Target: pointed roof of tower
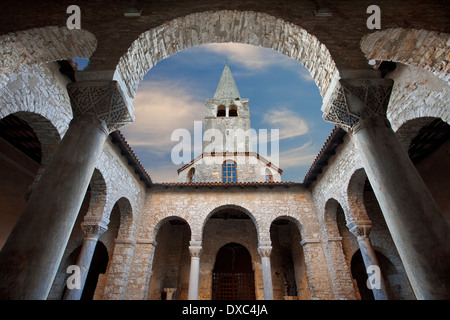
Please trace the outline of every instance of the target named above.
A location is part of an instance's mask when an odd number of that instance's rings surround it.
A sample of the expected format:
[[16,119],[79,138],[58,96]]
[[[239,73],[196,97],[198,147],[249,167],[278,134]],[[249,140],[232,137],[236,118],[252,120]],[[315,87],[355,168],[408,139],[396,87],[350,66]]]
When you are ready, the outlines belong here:
[[214,96],[213,99],[234,99],[239,98],[240,100],[240,95],[228,64],[225,65],[225,66],[220,80]]

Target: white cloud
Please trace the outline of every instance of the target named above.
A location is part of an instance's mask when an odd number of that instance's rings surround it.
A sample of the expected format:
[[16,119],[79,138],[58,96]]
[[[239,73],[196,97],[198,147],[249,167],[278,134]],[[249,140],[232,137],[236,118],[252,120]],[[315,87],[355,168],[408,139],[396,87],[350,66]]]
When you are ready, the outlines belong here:
[[272,109],[265,114],[264,113],[263,122],[268,124],[271,128],[275,129],[279,129],[279,139],[281,140],[294,137],[303,135],[308,132],[308,126],[304,120],[295,112],[285,107],[280,107]]
[[141,83],[140,87],[133,102],[134,108],[135,122],[127,126],[121,130],[131,146],[142,146],[149,147],[152,153],[163,155],[168,153],[177,142],[172,142],[171,137],[173,130],[180,128],[184,128],[188,130],[192,130],[194,125],[194,121],[202,120],[204,116],[204,104],[194,94],[190,93],[188,88],[175,82],[168,82],[160,81],[156,82],[146,81]]
[[287,150],[280,153],[280,160],[281,168],[283,169],[302,166],[306,165],[310,165],[316,157],[317,155],[311,141],[306,143],[299,147]]

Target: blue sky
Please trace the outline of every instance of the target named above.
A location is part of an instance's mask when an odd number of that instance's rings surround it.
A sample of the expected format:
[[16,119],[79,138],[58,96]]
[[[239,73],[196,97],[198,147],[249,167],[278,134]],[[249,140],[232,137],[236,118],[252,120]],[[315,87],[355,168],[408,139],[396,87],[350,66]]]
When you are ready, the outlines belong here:
[[171,134],[175,129],[182,128],[189,130],[193,135],[194,121],[202,121],[204,117],[204,106],[206,99],[212,98],[220,79],[225,63],[229,65],[242,98],[249,98],[251,127],[257,131],[261,129],[279,129],[280,136],[279,145],[279,166],[283,170],[282,181],[294,181],[301,182],[334,126],[323,120],[321,111],[322,99],[318,89],[308,71],[298,62],[289,58],[274,50],[243,44],[226,43],[228,44],[210,44],[187,49],[159,62],[145,76],[133,101],[136,121],[120,130],[136,154],[154,182],[168,182],[177,181],[177,170],[181,165],[172,164],[171,151],[178,141],[171,141]]

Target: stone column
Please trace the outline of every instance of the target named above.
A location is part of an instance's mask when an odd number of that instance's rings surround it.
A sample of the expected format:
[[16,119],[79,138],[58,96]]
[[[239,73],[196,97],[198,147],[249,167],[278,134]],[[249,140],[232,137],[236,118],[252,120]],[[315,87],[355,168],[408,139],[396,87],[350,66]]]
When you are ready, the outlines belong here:
[[450,229],[441,212],[406,152],[401,146],[386,117],[386,112],[393,83],[392,79],[341,79],[324,108],[324,119],[343,128],[349,133],[362,162],[367,175],[377,199],[414,291],[418,299],[449,299],[444,285],[450,269]]
[[200,257],[202,250],[201,241],[190,241],[189,251],[190,251],[191,258],[190,273],[188,293],[188,300],[198,300],[199,279],[200,265]]
[[263,244],[264,245],[259,244],[258,251],[261,257],[262,267],[263,284],[264,300],[274,300],[273,291],[272,277],[271,268],[271,263],[270,258],[272,247],[271,245]]
[[30,197],[24,210],[7,240],[0,254],[0,299],[46,299],[54,278],[94,170],[109,133],[134,119],[131,113],[132,108],[124,97],[116,81],[71,82],[67,87],[72,105],[74,116],[65,135]]
[[373,273],[371,269],[372,269],[374,265],[376,269],[380,271],[378,275],[375,275],[379,286],[379,288],[375,287],[372,287],[372,291],[375,299],[378,300],[388,300],[389,296],[387,286],[383,275],[379,267],[379,263],[369,237],[369,235],[371,228],[371,221],[354,221],[347,224],[347,226],[351,233],[355,235],[357,239],[360,250],[369,279],[369,281]]
[[81,227],[85,235],[81,251],[77,261],[77,265],[80,269],[80,289],[67,289],[66,294],[65,292],[64,300],[80,300],[86,280],[94,253],[99,238],[107,229],[107,223],[103,222],[88,222],[86,221],[81,224]]

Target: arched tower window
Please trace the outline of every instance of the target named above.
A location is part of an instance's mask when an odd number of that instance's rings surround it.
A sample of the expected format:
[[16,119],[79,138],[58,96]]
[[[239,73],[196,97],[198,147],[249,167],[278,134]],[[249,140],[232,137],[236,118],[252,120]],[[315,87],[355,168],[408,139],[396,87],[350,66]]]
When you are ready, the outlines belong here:
[[226,109],[224,105],[219,105],[217,111],[217,117],[225,117],[226,115]]
[[231,160],[228,160],[224,162],[222,168],[222,182],[237,182],[237,169],[236,164],[235,162]]
[[271,172],[268,168],[266,168],[265,175],[265,181],[268,182],[273,182],[273,176]]
[[231,105],[229,108],[229,117],[237,117],[238,115],[238,113],[236,105]]
[[195,182],[195,168],[191,168],[188,173],[187,178],[187,182]]

